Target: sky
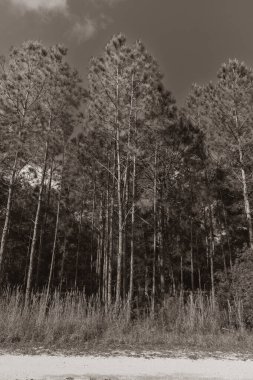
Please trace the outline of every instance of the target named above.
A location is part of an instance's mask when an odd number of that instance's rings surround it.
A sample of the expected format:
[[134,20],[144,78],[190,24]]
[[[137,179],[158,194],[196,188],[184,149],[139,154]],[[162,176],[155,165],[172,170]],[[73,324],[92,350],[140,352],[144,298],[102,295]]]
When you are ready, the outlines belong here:
[[141,39],[150,53],[154,55],[160,66],[160,70],[164,75],[164,84],[172,92],[179,104],[183,104],[192,83],[202,84],[214,79],[221,64],[231,58],[238,58],[253,67],[253,0],[247,0],[0,0],[0,55],[6,55],[11,46],[18,46],[25,40],[39,40],[48,45],[62,42],[68,49],[68,60],[74,67],[78,69],[86,86],[87,82],[86,76],[90,58],[101,55],[106,44],[114,34],[123,33],[131,43],[137,39]]

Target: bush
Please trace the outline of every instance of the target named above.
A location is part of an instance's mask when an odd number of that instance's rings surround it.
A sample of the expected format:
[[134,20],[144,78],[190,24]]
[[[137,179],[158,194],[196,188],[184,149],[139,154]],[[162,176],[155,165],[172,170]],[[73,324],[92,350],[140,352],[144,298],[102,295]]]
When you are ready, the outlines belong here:
[[230,292],[234,295],[234,299],[242,303],[242,307],[243,319],[247,327],[253,327],[253,253],[251,249],[245,249],[238,257],[232,270],[231,279],[231,290]]

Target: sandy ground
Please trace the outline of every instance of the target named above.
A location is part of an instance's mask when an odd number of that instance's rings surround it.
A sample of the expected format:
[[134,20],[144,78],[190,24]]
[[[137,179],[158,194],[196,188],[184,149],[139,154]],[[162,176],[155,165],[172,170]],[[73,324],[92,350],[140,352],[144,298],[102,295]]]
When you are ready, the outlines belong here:
[[63,380],[104,379],[113,379],[117,378],[124,379],[157,379],[161,378],[166,379],[179,379],[196,380],[200,379],[219,380],[253,380],[253,360],[218,359],[210,358],[198,359],[155,357],[147,358],[143,357],[111,356],[107,357],[83,356],[63,356],[37,355],[33,356],[25,355],[12,355],[2,354],[0,357],[0,380],[54,380],[59,379]]

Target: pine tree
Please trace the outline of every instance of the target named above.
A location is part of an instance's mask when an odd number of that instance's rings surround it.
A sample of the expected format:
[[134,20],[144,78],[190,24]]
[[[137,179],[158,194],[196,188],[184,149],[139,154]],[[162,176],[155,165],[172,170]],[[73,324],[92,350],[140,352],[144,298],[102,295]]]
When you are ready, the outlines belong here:
[[245,64],[235,60],[231,60],[227,63],[222,65],[218,73],[218,80],[216,84],[210,84],[204,87],[195,86],[193,91],[188,100],[189,108],[194,109],[195,119],[201,120],[203,126],[207,137],[207,142],[210,151],[214,159],[227,167],[242,184],[242,191],[249,238],[249,245],[253,249],[253,238],[252,221],[248,186],[249,176],[252,166],[251,153],[253,140],[252,139],[252,86],[253,80],[252,71]]
[[[59,45],[51,47],[47,50],[48,62],[46,67],[47,83],[44,95],[39,105],[37,113],[37,122],[35,133],[36,139],[35,146],[37,145],[38,151],[37,160],[42,158],[41,165],[41,179],[39,187],[39,193],[32,240],[29,265],[26,288],[26,303],[28,300],[31,289],[33,266],[39,226],[45,178],[48,166],[48,160],[53,158],[60,154],[64,154],[67,139],[70,137],[74,127],[74,112],[79,106],[84,94],[80,84],[80,80],[76,71],[72,71],[69,66],[63,59],[66,54],[66,49]],[[59,219],[60,203],[58,203],[57,221],[56,234],[55,239],[57,238],[57,234]],[[49,289],[52,273],[52,264],[51,266],[48,284]],[[51,264],[54,260],[55,246],[54,244]],[[64,170],[64,162],[61,169]]]
[[19,49],[13,48],[10,53],[8,60],[2,60],[1,69],[0,92],[1,115],[0,117],[4,140],[3,147],[7,169],[7,175],[9,179],[9,184],[5,220],[2,233],[0,251],[0,271],[2,270],[2,266],[7,237],[7,233],[10,222],[10,214],[12,206],[13,194],[16,180],[19,172],[26,163],[30,160],[33,153],[31,149],[32,129],[37,116],[37,110],[39,103],[44,95],[47,84],[46,69],[47,71],[47,52],[41,43],[34,42],[26,42]]

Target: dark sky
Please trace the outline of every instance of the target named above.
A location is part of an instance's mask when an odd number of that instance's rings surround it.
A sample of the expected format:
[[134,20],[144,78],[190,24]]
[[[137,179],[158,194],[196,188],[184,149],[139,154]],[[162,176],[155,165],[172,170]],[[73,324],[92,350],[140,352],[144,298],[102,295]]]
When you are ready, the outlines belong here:
[[172,91],[178,102],[182,103],[193,82],[202,83],[214,79],[220,64],[230,58],[237,58],[244,61],[249,65],[253,65],[253,0],[0,0],[0,53],[5,55],[11,45],[18,45],[25,39],[38,39],[48,44],[61,42],[69,48],[69,60],[81,73],[85,78],[90,57],[100,55],[103,48],[112,35],[120,32],[124,33],[131,42],[137,39],[141,39],[160,64],[166,86]]

